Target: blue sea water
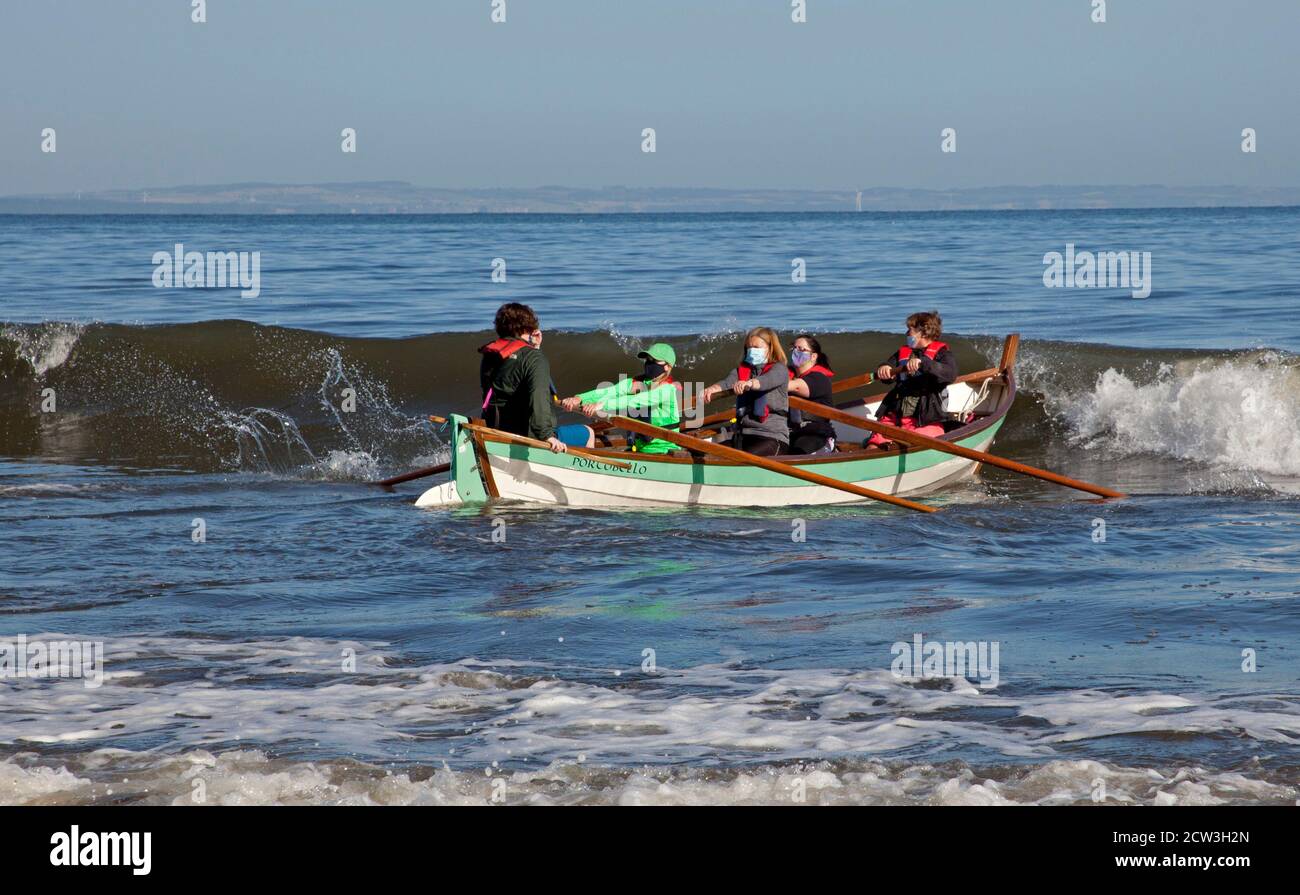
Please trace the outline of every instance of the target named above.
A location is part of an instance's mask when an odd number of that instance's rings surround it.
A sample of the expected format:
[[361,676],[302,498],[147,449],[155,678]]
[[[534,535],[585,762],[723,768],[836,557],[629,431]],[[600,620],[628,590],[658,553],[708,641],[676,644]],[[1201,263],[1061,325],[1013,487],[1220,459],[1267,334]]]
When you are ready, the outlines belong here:
[[[4,317],[8,320],[67,320],[160,323],[233,318],[358,336],[393,336],[489,328],[495,306],[509,299],[533,303],[547,327],[578,330],[611,329],[631,333],[699,333],[767,318],[788,329],[896,331],[909,308],[940,306],[951,332],[1019,331],[1028,338],[1085,340],[1137,347],[1300,348],[1300,324],[1292,311],[1300,294],[1300,208],[858,214],[494,215],[265,217],[247,216],[9,216],[0,218],[0,256],[5,266]],[[155,252],[172,253],[178,242],[188,251],[259,251],[263,284],[258,298],[241,298],[238,290],[157,290],[151,285]],[[1045,289],[1043,255],[1065,251],[1068,243],[1081,251],[1151,252],[1152,294],[1140,301],[1124,289]],[[791,283],[794,258],[806,263],[806,283]],[[491,280],[497,257],[505,261],[505,282]]]
[[[993,803],[1290,803],[1300,796],[1300,363],[1299,209],[1209,209],[931,214],[375,217],[0,217],[0,669],[7,642],[102,641],[102,682],[9,675],[0,681],[0,802],[190,802],[200,780],[206,800],[226,802],[784,802]],[[777,510],[590,511],[511,506],[422,512],[410,505],[429,479],[384,493],[366,480],[445,457],[445,440],[424,414],[472,407],[479,333],[502,300],[529,301],[541,314],[558,386],[568,392],[617,373],[645,340],[666,337],[705,379],[733,362],[738,331],[757,323],[822,333],[845,376],[887,355],[909,311],[938,307],[965,369],[994,362],[1004,333],[1021,331],[1020,397],[997,443],[998,453],[1128,491],[1130,499],[1108,503],[995,469],[925,499],[943,510],[926,517],[875,505]],[[261,252],[261,291],[153,288],[153,253],[186,250]],[[1076,250],[1151,252],[1152,291],[1045,288],[1043,255]],[[997,683],[898,677],[899,648],[922,641],[997,644]],[[342,387],[357,390],[361,412],[340,412]],[[794,258],[806,261],[807,282],[791,282]],[[43,390],[54,389],[59,409],[41,413]],[[493,258],[505,259],[506,282],[492,282]]]

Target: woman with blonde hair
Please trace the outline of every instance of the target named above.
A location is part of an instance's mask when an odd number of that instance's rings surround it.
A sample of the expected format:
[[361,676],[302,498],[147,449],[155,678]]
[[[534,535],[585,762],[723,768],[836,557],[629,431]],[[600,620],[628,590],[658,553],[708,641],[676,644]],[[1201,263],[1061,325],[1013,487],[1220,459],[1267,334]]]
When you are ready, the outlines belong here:
[[788,385],[790,378],[786,354],[775,331],[767,327],[757,327],[746,333],[743,355],[737,369],[703,391],[702,398],[705,403],[724,390],[731,390],[736,396],[736,423],[729,440],[722,443],[763,457],[786,453],[789,449]]

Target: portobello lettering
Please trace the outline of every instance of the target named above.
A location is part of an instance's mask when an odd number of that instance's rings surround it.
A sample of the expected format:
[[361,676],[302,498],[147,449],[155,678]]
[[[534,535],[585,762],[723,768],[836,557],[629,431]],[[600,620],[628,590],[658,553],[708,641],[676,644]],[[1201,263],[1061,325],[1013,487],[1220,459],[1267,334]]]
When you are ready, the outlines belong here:
[[598,470],[602,472],[614,472],[635,475],[644,475],[647,471],[647,465],[640,463],[629,463],[630,469],[623,469],[607,463],[598,462],[585,457],[571,456],[571,464],[573,468]]

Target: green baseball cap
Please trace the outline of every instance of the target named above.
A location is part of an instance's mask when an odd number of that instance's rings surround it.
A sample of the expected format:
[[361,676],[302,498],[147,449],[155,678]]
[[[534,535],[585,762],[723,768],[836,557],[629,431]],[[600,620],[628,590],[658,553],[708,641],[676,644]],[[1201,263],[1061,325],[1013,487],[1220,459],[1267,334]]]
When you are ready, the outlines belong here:
[[669,345],[665,343],[654,343],[645,350],[638,353],[637,358],[647,358],[672,365],[676,367],[677,359],[674,349]]

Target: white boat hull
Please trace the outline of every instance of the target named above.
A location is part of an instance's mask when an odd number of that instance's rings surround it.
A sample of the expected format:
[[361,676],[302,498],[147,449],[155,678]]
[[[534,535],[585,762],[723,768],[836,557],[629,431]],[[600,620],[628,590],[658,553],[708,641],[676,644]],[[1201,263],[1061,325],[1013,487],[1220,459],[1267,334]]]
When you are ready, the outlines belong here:
[[[492,455],[488,458],[500,499],[576,507],[655,507],[689,505],[769,507],[861,503],[864,499],[842,491],[818,485],[797,483],[793,478],[789,486],[753,487],[667,482],[617,476],[571,468],[535,465],[525,460]],[[953,457],[936,464],[890,476],[857,481],[857,485],[889,494],[918,493],[973,475],[979,463],[964,458]],[[415,502],[418,507],[446,506],[460,502],[450,482],[427,491]],[[994,439],[991,433],[988,439],[971,446],[986,451]]]

